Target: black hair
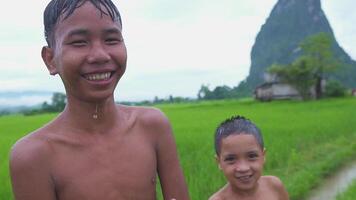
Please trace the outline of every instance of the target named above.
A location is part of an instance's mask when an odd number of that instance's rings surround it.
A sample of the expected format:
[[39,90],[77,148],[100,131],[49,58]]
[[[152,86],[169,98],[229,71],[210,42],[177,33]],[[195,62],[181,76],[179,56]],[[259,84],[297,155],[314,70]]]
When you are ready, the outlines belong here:
[[237,115],[227,119],[220,124],[217,128],[215,132],[215,149],[216,155],[220,156],[221,141],[222,139],[234,134],[238,135],[239,134],[246,134],[253,135],[256,139],[262,150],[263,148],[264,150],[264,144],[262,135],[259,129],[254,123],[242,116]]
[[63,20],[69,17],[75,10],[81,6],[87,1],[89,1],[100,11],[101,15],[105,15],[110,16],[113,21],[118,21],[122,27],[121,17],[117,8],[111,0],[51,0],[45,9],[43,17],[44,21],[44,32],[46,41],[49,47],[53,46],[54,40],[54,31],[56,24],[63,14]]

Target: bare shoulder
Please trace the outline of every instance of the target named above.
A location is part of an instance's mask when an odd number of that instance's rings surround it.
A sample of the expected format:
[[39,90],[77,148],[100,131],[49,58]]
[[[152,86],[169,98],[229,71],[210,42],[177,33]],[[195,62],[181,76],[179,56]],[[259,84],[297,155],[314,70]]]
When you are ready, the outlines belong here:
[[55,194],[52,179],[50,173],[50,157],[50,149],[44,133],[44,129],[40,129],[18,140],[12,147],[10,157],[10,173],[13,191],[14,193],[15,199],[49,199],[47,200],[55,199]]
[[160,109],[152,107],[141,107],[136,109],[139,109],[140,117],[140,121],[141,119],[144,123],[155,124],[159,123],[157,124],[159,125],[163,123],[167,123],[168,121],[167,117],[165,115]]
[[34,165],[38,166],[44,163],[43,161],[45,161],[48,157],[49,152],[49,148],[46,141],[46,137],[44,137],[43,131],[45,130],[41,129],[37,131],[36,131],[25,136],[17,141],[12,147],[10,155],[10,167],[15,169],[18,168],[30,166],[34,166]]
[[219,197],[221,196],[217,193],[215,193],[215,194],[211,196],[208,200],[225,200],[221,197]]
[[123,106],[121,104],[118,108],[127,113],[127,115],[132,116],[129,118],[134,118],[134,121],[138,122],[139,124],[145,128],[158,130],[156,129],[159,128],[166,128],[170,127],[170,124],[168,119],[162,111],[156,108],[151,107],[131,106]]
[[287,190],[285,189],[284,185],[280,179],[278,177],[274,176],[262,176],[261,178],[269,188],[278,193],[279,199],[283,200],[287,200],[289,199]]
[[277,188],[283,186],[283,183],[282,182],[278,177],[274,176],[262,176],[261,178],[269,185],[274,187]]
[[220,189],[220,190],[215,193],[210,197],[209,198],[208,200],[225,200],[226,198],[225,199],[225,194],[227,186],[226,184],[225,186]]
[[161,186],[164,199],[172,199],[172,197],[178,200],[184,200],[189,199],[188,190],[185,183],[183,173],[180,167],[177,152],[176,146],[171,127],[168,119],[163,112],[156,108],[142,107],[133,107],[129,106],[127,107],[121,107],[121,111],[127,112],[126,116],[131,116],[129,121],[134,122],[132,128],[136,130],[135,133],[145,138],[144,142],[150,141],[155,153],[157,171]]

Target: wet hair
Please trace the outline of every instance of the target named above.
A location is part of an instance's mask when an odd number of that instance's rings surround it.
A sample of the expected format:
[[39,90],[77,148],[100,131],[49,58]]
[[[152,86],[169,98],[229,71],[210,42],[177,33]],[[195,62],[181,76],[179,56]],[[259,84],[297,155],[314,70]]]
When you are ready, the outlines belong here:
[[220,124],[217,128],[215,132],[215,149],[216,155],[220,156],[221,147],[221,143],[222,139],[227,137],[231,135],[237,135],[242,134],[253,135],[262,149],[264,149],[264,144],[262,135],[259,129],[254,123],[242,116],[237,115],[239,116],[232,116],[231,118],[227,119]]
[[101,15],[105,15],[110,16],[113,21],[117,21],[122,25],[121,17],[119,12],[117,8],[111,0],[51,0],[45,9],[43,17],[44,21],[44,33],[46,41],[49,47],[54,46],[54,30],[56,25],[60,19],[64,20],[70,16],[75,10],[81,6],[87,1],[89,1],[100,11]]

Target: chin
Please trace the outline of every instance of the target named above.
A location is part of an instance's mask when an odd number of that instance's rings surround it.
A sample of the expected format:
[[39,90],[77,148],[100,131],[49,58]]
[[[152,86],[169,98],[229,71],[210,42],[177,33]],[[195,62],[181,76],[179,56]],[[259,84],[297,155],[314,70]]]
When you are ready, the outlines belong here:
[[96,102],[100,102],[105,101],[109,99],[114,98],[113,93],[113,91],[102,91],[98,92],[93,92],[89,94],[81,94],[75,95],[75,98],[80,100],[81,101],[88,102],[92,102],[92,103]]
[[256,183],[255,181],[251,181],[253,182],[246,183],[236,182],[232,182],[234,183],[230,182],[230,183],[233,187],[239,190],[250,190],[255,188],[257,184]]

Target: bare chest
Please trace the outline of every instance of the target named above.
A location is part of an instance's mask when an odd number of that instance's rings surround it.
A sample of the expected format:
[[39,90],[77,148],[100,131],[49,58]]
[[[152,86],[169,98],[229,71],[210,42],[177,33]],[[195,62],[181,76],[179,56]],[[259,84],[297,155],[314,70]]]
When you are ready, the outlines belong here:
[[156,173],[156,154],[154,145],[140,138],[134,138],[121,141],[122,140],[99,141],[89,145],[64,145],[56,147],[53,162],[52,169],[58,199],[68,200],[73,199],[106,199],[108,200],[113,199],[117,200],[124,199],[155,199]]

